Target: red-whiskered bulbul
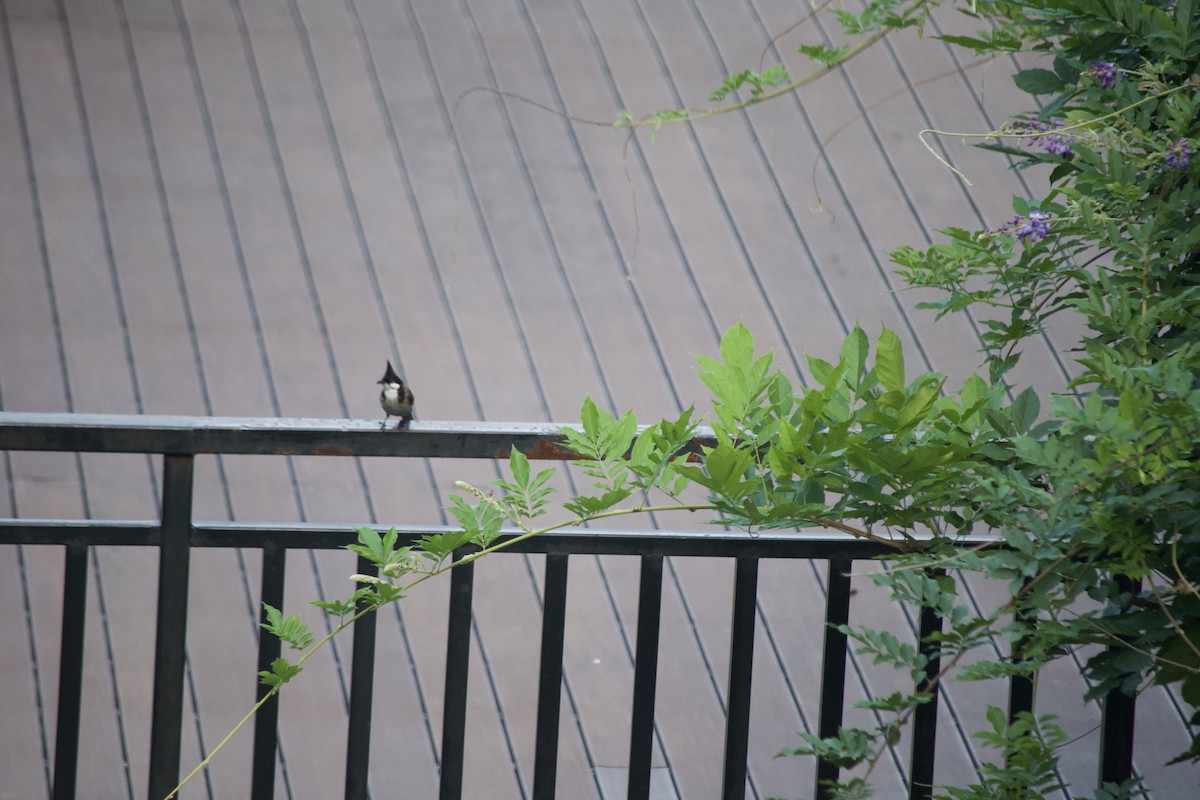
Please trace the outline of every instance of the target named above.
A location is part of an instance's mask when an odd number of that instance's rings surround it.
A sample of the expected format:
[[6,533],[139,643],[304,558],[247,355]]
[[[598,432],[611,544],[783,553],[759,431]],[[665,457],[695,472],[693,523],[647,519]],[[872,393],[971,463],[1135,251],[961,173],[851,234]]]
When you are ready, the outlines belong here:
[[382,379],[377,382],[383,386],[380,396],[380,403],[385,413],[385,419],[381,424],[381,428],[385,428],[388,421],[392,415],[400,417],[397,429],[406,428],[413,418],[414,394],[395,372],[392,366],[388,360],[385,374]]

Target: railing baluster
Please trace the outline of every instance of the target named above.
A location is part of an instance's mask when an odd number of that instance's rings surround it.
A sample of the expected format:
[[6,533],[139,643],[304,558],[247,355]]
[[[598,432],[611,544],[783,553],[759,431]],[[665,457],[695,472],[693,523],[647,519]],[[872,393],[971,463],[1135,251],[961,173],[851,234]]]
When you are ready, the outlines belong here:
[[[276,694],[262,706],[255,717],[252,765],[251,798],[270,798],[275,796],[276,760],[278,740],[279,695]],[[273,545],[263,547],[261,578],[261,601],[278,609],[283,609],[286,565],[286,549]],[[258,671],[270,671],[272,662],[281,655],[282,643],[277,637],[259,629]],[[260,682],[257,685],[256,701],[260,701],[270,688]],[[260,622],[267,622],[265,611],[259,608]]]
[[662,593],[663,555],[648,555],[641,557],[634,681],[633,692],[628,785],[627,800],[649,800],[652,759]]
[[[1099,782],[1121,784],[1133,776],[1133,754],[1135,715],[1135,698],[1127,694],[1118,687],[1108,692],[1103,701],[1100,743],[1100,763]],[[1124,576],[1117,576],[1117,585],[1123,593],[1133,593],[1139,590],[1141,582],[1135,582]]]
[[89,547],[85,544],[71,543],[66,546],[64,570],[63,603],[53,788],[53,800],[71,800],[76,795],[83,671]]
[[[1014,675],[1009,679],[1008,720],[1010,724],[1016,720],[1019,714],[1032,712],[1034,699],[1034,679]],[[1015,663],[1024,658],[1024,651],[1026,644],[1026,637],[1022,637],[1012,643],[1010,651],[1010,660]],[[1016,620],[1027,624],[1033,617],[1033,612],[1026,609],[1018,609],[1016,613]]]
[[[355,621],[353,632],[345,789],[346,800],[365,800],[367,796],[370,747],[370,735],[376,642],[377,614],[370,613]],[[357,569],[360,574],[377,575],[378,571],[374,564],[360,556]],[[360,610],[366,607],[366,601],[360,601],[358,606]]]
[[1118,688],[1107,693],[1103,703],[1100,743],[1100,782],[1121,784],[1133,776],[1133,750],[1135,718],[1135,699]]
[[[836,628],[848,623],[851,585],[851,561],[843,559],[831,559],[828,564],[825,621],[818,728],[818,737],[827,738],[836,736],[843,720],[846,667],[847,636]],[[839,777],[839,767],[824,759],[818,759],[814,793],[816,800],[828,800],[831,796],[830,788],[822,784],[826,781],[836,781]]]
[[748,771],[747,764],[754,639],[755,630],[758,559],[751,557],[737,557],[732,617],[726,731],[722,797],[726,800],[740,800],[744,798]]
[[186,635],[194,460],[193,456],[166,454],[164,458],[160,555],[150,756],[149,798],[165,797],[178,783],[180,757]]
[[459,800],[462,795],[467,694],[470,655],[471,613],[474,562],[451,569],[450,603],[445,682],[439,799],[444,800]]
[[538,698],[533,790],[532,795],[535,800],[551,800],[555,797],[562,679],[568,569],[568,555],[554,553],[546,556]]
[[[930,691],[933,697],[930,701],[917,707],[913,716],[913,732],[910,775],[909,800],[928,800],[932,795],[934,775],[939,686],[931,685],[940,671],[940,659],[932,655],[938,647],[929,637],[941,630],[941,619],[932,608],[921,608],[919,623],[920,651],[930,657],[925,669],[925,678],[920,689]],[[943,570],[932,570],[928,575],[935,578],[944,574]]]

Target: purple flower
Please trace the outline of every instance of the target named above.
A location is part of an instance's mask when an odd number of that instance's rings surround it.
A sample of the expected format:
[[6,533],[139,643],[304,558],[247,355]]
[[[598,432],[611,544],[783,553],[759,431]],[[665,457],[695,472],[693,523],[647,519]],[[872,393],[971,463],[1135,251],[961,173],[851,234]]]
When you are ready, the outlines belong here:
[[997,232],[1016,237],[1022,244],[1026,244],[1029,240],[1036,241],[1045,237],[1049,232],[1051,215],[1039,210],[1031,210],[1027,217],[1016,216]]
[[1060,133],[1056,130],[1061,126],[1061,120],[1055,119],[1048,124],[1035,120],[1018,120],[1010,124],[1009,129],[1012,133],[1027,137],[1026,144],[1032,147],[1040,147],[1048,152],[1062,156],[1072,155],[1071,144],[1074,138],[1069,134]]
[[1188,168],[1190,157],[1193,152],[1190,147],[1187,139],[1179,139],[1168,145],[1165,160],[1166,165],[1171,168],[1182,170]]
[[1117,80],[1120,73],[1116,65],[1109,62],[1097,61],[1090,68],[1089,73],[1093,80],[1099,85],[1101,89],[1108,90],[1114,88]]

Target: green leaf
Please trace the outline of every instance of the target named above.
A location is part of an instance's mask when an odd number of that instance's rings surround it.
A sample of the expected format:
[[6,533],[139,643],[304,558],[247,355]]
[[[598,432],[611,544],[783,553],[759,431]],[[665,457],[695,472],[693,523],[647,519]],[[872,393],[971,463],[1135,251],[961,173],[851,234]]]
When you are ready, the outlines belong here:
[[357,554],[379,566],[386,562],[386,558],[382,555],[383,543],[382,537],[371,528],[364,527],[356,529],[358,543],[345,546],[346,549]]
[[839,359],[839,363],[836,367],[821,359],[809,356],[808,360],[809,366],[814,378],[820,385],[832,390],[842,384],[846,371],[846,367],[843,361]]
[[268,622],[260,623],[260,627],[278,638],[292,649],[297,650],[303,650],[311,644],[314,638],[299,615],[290,615],[285,618],[280,610],[266,603],[262,604]]
[[280,686],[289,681],[301,672],[302,668],[289,662],[281,657],[274,660],[270,671],[262,671],[258,673],[263,684],[271,687]]
[[850,46],[831,48],[823,44],[816,45],[802,45],[797,48],[799,53],[806,56],[815,62],[826,67],[830,67],[843,60],[850,51]]
[[1014,82],[1018,88],[1027,93],[1035,95],[1055,94],[1067,88],[1060,77],[1050,70],[1035,68],[1022,71],[1013,76]]
[[605,461],[623,458],[627,452],[636,434],[637,422],[632,412],[627,412],[618,419],[598,408],[590,396],[585,399],[580,415],[583,432],[567,427],[560,428],[566,439],[563,446],[593,461]]
[[928,703],[933,697],[927,693],[906,694],[901,692],[895,692],[886,696],[878,696],[868,700],[854,702],[854,708],[869,709],[899,713],[910,708]]
[[416,545],[420,550],[432,556],[439,561],[470,542],[473,534],[465,530],[426,535],[417,540]]
[[1016,433],[1026,433],[1032,428],[1037,419],[1040,409],[1040,402],[1036,393],[1032,387],[1028,387],[1017,396],[1009,410],[1011,420]]
[[839,358],[845,369],[845,379],[852,389],[857,390],[860,380],[864,373],[869,349],[869,342],[866,334],[857,324],[844,341],[839,352]]
[[707,452],[704,463],[706,471],[711,482],[710,487],[717,491],[732,492],[733,488],[741,481],[750,463],[750,457],[748,453],[735,448],[727,441],[722,441],[717,447]]
[[797,735],[807,744],[798,748],[784,750],[779,755],[785,756],[808,755],[815,755],[841,769],[850,769],[868,759],[873,755],[878,734],[861,729],[841,728],[835,737],[822,739],[810,733],[802,732]]
[[495,485],[505,493],[503,502],[513,518],[531,518],[542,515],[548,502],[547,497],[554,491],[545,485],[555,472],[554,468],[543,470],[531,478],[529,460],[513,446],[510,453],[510,471],[513,477],[512,481],[501,479],[495,480]]
[[897,335],[883,326],[877,345],[875,364],[875,374],[883,388],[889,391],[903,391],[905,387],[905,370],[902,346]]
[[398,530],[393,526],[382,536],[373,529],[366,527],[356,529],[358,544],[346,545],[344,549],[359,555],[377,567],[381,568],[395,561],[398,552],[395,546],[398,539]]
[[740,320],[723,335],[720,346],[721,357],[726,367],[748,369],[754,360],[754,337]]
[[967,36],[945,35],[934,37],[950,44],[970,49],[976,52],[984,52],[993,49],[992,44],[986,40]]
[[657,427],[648,427],[637,436],[631,449],[629,459],[631,468],[635,469],[639,474],[646,475],[653,472],[655,468],[661,464],[661,460],[655,460],[654,457],[657,453],[656,446],[656,438],[661,435]]
[[321,609],[330,616],[343,617],[358,611],[358,601],[371,598],[376,594],[371,586],[364,586],[353,593],[345,600],[323,601],[314,601],[310,604]]
[[1063,81],[1064,85],[1074,85],[1078,81],[1080,74],[1079,69],[1069,60],[1064,58],[1061,54],[1055,57],[1053,64],[1055,73]]
[[585,397],[580,416],[585,435],[593,439],[598,435],[599,423],[599,409],[589,395]]
[[372,595],[366,598],[371,601],[372,605],[382,606],[400,599],[404,596],[404,588],[385,581],[371,586]]
[[777,86],[790,80],[790,76],[782,65],[776,64],[761,73],[751,69],[732,74],[725,79],[720,87],[711,94],[709,102],[720,103],[743,86],[748,84],[751,88],[750,95],[751,99],[760,97],[767,87]]
[[510,452],[509,466],[515,483],[520,486],[524,486],[528,484],[530,472],[529,462],[526,456],[522,453],[513,445]]
[[564,508],[584,521],[612,508],[618,503],[630,496],[632,492],[628,489],[621,488],[608,491],[600,496],[578,496],[564,503]]
[[469,503],[460,495],[451,495],[449,509],[469,536],[470,541],[481,547],[487,547],[500,532],[503,522],[503,517],[497,508],[490,502],[482,500],[475,504]]
[[1181,690],[1180,695],[1184,701],[1195,708],[1200,708],[1200,674],[1192,674],[1181,683]]
[[628,411],[618,419],[612,421],[612,427],[605,431],[603,454],[603,460],[620,460],[626,456],[637,433],[637,420],[631,411]]

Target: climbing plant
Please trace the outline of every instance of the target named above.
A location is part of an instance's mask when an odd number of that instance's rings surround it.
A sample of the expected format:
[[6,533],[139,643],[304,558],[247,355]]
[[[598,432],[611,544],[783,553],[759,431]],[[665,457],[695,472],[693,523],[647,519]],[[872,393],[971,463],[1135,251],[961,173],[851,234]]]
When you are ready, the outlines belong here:
[[[1049,662],[1088,645],[1103,645],[1085,663],[1089,700],[1116,690],[1134,694],[1154,684],[1173,685],[1188,708],[1193,732],[1200,723],[1200,539],[1197,534],[1200,334],[1196,312],[1200,262],[1195,165],[1200,52],[1195,3],[1071,0],[977,2],[959,8],[980,23],[977,35],[939,37],[985,57],[1030,53],[1043,65],[1016,71],[1013,82],[1030,96],[1030,111],[993,131],[934,135],[972,136],[1020,169],[1043,169],[1050,188],[1042,198],[1014,197],[1015,216],[987,230],[944,229],[941,242],[891,253],[908,285],[937,290],[937,299],[919,304],[942,315],[979,310],[986,378],[971,378],[956,394],[946,394],[939,375],[923,375],[906,384],[896,338],[883,331],[871,370],[865,367],[866,338],[856,329],[834,363],[809,359],[817,387],[794,395],[777,374],[747,380],[748,349],[723,346],[724,363],[701,362],[717,410],[720,445],[708,455],[721,467],[682,468],[708,489],[726,521],[749,528],[856,522],[864,536],[897,542],[902,551],[876,580],[903,603],[936,610],[945,627],[930,650],[904,645],[888,632],[847,628],[863,653],[913,674],[914,691],[879,703],[890,715],[873,730],[846,730],[826,741],[810,735],[789,753],[821,756],[860,773],[829,788],[836,797],[866,797],[873,766],[915,709],[931,699],[923,670],[933,657],[943,666],[935,681],[1034,675]],[[979,738],[1000,750],[1000,766],[988,766],[971,786],[939,787],[940,798],[1037,798],[1057,787],[1055,749],[1065,738],[1053,720],[1023,714],[1013,721],[994,708]],[[1048,399],[1009,383],[1022,352],[1055,314],[1076,315],[1087,327],[1071,351],[1076,366],[1068,391]],[[805,83],[775,68],[732,75],[711,99],[718,103],[749,86],[740,103],[697,111],[677,109],[618,124],[670,124],[753,104]],[[848,37],[862,44],[897,28],[923,26],[933,3],[868,2],[861,14],[833,10]],[[1012,600],[983,616],[960,597],[957,576],[979,575],[1007,583]],[[821,73],[858,51],[850,46],[802,45]],[[998,637],[1011,644],[1008,655],[963,665],[962,658]],[[981,529],[994,535],[990,547],[961,547],[956,538]],[[1162,761],[1200,759],[1200,736]],[[1100,787],[1098,797],[1125,796],[1139,791],[1135,782]]]
[[[897,335],[854,328],[837,353],[807,357],[810,386],[794,386],[740,323],[724,334],[718,357],[699,357],[698,370],[711,395],[715,443],[694,460],[687,455],[695,430],[692,411],[640,428],[630,412],[616,417],[585,400],[579,425],[563,430],[591,484],[586,494],[557,501],[548,484],[553,470],[533,471],[525,457],[513,451],[507,477],[488,490],[461,484],[449,505],[461,528],[401,546],[395,533],[363,529],[350,549],[373,565],[346,600],[317,604],[339,620],[332,633],[316,642],[300,617],[268,608],[265,628],[301,653],[261,674],[271,697],[299,674],[306,659],[339,631],[455,565],[451,553],[468,547],[473,561],[523,538],[599,518],[653,511],[707,511],[720,522],[743,530],[829,528],[889,546],[888,567],[873,578],[899,602],[937,612],[943,631],[919,647],[881,629],[845,628],[860,653],[912,675],[912,690],[872,701],[877,726],[845,729],[827,740],[807,733],[784,752],[836,762],[848,776],[825,787],[836,798],[868,797],[874,767],[939,681],[1024,676],[1089,645],[1087,698],[1171,685],[1187,708],[1193,732],[1200,728],[1200,271],[1197,165],[1200,40],[1193,0],[1043,0],[1012,2],[973,1],[955,4],[979,24],[976,35],[939,37],[984,57],[1038,55],[1041,66],[1017,70],[1012,80],[1030,96],[1029,112],[992,131],[963,132],[1019,169],[1043,171],[1049,187],[1044,196],[1013,198],[1014,216],[984,230],[944,229],[938,242],[891,253],[903,281],[937,293],[922,305],[940,317],[974,309],[983,327],[981,373],[953,387],[936,372],[909,376]],[[813,12],[833,15],[846,43],[800,45],[814,70],[797,79],[780,63],[736,72],[714,90],[707,108],[662,110],[640,118],[621,112],[620,128],[695,123],[799,90],[897,29],[924,29],[937,1],[871,0],[858,13],[825,4]],[[961,800],[1041,797],[1058,787],[1057,751],[1067,737],[1052,718],[991,708],[979,739],[998,753],[970,785],[933,787],[937,797]],[[1023,349],[1060,313],[1084,322],[1068,390],[1048,398],[1012,382]],[[972,575],[1005,584],[1010,600],[982,613],[964,599],[960,581]],[[1137,781],[1096,787],[1096,799],[1135,796],[1141,789]],[[1182,753],[1162,753],[1162,761],[1200,759],[1200,733]],[[684,501],[687,486],[703,487],[707,500]],[[988,543],[963,545],[967,533],[988,534]],[[497,538],[505,525],[516,528],[516,538]]]

